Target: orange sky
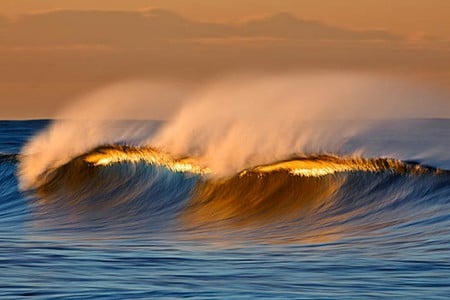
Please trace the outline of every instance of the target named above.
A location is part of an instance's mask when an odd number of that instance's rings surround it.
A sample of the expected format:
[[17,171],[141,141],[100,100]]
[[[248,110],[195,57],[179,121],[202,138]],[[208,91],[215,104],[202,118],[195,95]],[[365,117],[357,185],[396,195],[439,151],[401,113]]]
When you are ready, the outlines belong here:
[[280,12],[289,12],[300,18],[317,20],[339,26],[354,28],[384,28],[395,32],[407,34],[423,33],[450,38],[450,1],[446,0],[313,0],[229,0],[225,1],[197,0],[62,0],[1,0],[0,5],[0,11],[5,15],[13,16],[19,14],[52,9],[113,9],[117,10],[136,9],[147,7],[153,7],[162,8],[174,11],[182,15],[196,20],[217,21],[234,21],[249,17]]
[[208,77],[243,71],[279,72],[297,70],[359,70],[418,78],[450,88],[450,1],[444,0],[231,0],[224,1],[196,0],[1,0],[0,5],[0,103],[3,107],[0,118],[18,118],[51,117],[55,111],[78,96],[108,84],[134,78],[179,78],[196,82]]

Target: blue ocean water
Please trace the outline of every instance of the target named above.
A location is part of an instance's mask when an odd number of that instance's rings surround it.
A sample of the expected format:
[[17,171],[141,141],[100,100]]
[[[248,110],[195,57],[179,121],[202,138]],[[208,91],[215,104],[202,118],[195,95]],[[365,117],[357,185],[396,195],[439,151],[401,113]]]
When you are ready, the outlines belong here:
[[[395,167],[387,166],[385,161],[378,162],[385,169],[372,171],[356,170],[310,178],[298,177],[279,172],[263,176],[237,176],[225,182],[213,182],[203,179],[201,175],[174,172],[162,166],[149,165],[144,162],[123,162],[103,167],[94,167],[76,159],[52,172],[41,186],[33,190],[19,190],[19,170],[21,147],[37,132],[49,126],[49,121],[0,121],[0,299],[18,299],[32,296],[36,299],[119,299],[183,298],[204,299],[337,299],[448,299],[450,293],[450,174],[445,170],[450,169],[450,120],[411,120],[387,122],[349,141],[346,146],[350,149],[364,146],[365,156],[378,158],[388,156],[399,160]],[[313,158],[328,164],[331,158]],[[106,149],[94,150],[104,154]]]

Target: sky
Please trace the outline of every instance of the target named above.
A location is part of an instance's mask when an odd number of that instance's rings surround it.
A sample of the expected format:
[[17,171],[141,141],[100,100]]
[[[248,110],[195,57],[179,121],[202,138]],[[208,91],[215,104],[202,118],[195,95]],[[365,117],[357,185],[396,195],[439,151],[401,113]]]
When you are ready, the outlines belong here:
[[208,79],[243,72],[282,73],[286,72],[339,71],[350,70],[392,75],[422,82],[450,90],[450,0],[254,0],[121,0],[1,0],[0,6],[0,119],[49,118],[68,103],[96,89],[126,80],[139,79],[174,79],[198,83]]

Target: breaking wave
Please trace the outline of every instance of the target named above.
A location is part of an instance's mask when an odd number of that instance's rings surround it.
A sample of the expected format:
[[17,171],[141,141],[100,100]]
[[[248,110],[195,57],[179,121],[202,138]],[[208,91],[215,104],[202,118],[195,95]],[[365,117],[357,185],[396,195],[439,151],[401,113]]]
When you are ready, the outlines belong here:
[[45,220],[52,220],[60,226],[75,218],[80,223],[100,222],[104,225],[112,223],[129,231],[129,226],[137,226],[136,230],[182,232],[189,232],[190,237],[213,238],[218,232],[235,238],[270,239],[290,241],[324,241],[388,226],[414,217],[421,204],[448,190],[450,172],[412,162],[407,162],[386,158],[343,157],[332,155],[293,156],[286,160],[250,167],[230,176],[223,177],[211,176],[214,171],[202,165],[194,158],[176,158],[153,148],[110,145],[95,148],[55,168],[49,169],[40,175],[28,192],[35,199],[38,210]]
[[[23,148],[19,158],[18,172],[20,188],[33,198],[36,219],[60,229],[87,226],[92,231],[114,228],[103,232],[128,235],[136,232],[169,233],[183,238],[258,239],[265,241],[327,241],[347,236],[380,232],[385,228],[436,215],[432,210],[449,201],[449,181],[447,145],[431,146],[421,141],[427,137],[419,123],[416,134],[408,122],[404,132],[391,136],[391,129],[383,130],[377,150],[373,125],[387,124],[387,119],[435,118],[449,115],[450,110],[444,94],[408,83],[366,74],[346,73],[327,74],[290,74],[281,76],[239,76],[177,91],[176,85],[154,83],[147,88],[139,84],[139,100],[128,105],[127,98],[136,96],[136,85],[124,85],[88,98],[35,136]],[[119,120],[125,111],[142,117],[147,109],[159,117],[158,106],[171,112],[167,120],[159,123]],[[430,158],[428,162],[438,161],[436,169],[406,159]]]

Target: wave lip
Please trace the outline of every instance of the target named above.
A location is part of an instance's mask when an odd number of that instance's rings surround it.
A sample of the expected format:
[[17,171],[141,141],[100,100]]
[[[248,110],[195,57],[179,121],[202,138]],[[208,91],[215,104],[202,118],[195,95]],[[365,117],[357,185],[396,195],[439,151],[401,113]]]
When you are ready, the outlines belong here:
[[354,172],[358,171],[375,173],[378,172],[389,172],[401,174],[409,174],[413,175],[428,174],[432,173],[437,174],[444,173],[447,171],[436,168],[420,165],[419,163],[407,162],[389,158],[370,158],[348,157],[340,157],[333,155],[312,155],[306,156],[294,157],[290,159],[264,165],[257,166],[243,171],[239,174],[242,176],[248,173],[260,173],[262,174],[280,171],[286,171],[293,175],[308,177],[317,177],[339,173]]
[[141,147],[141,148],[122,145],[113,145],[111,146],[105,146],[97,148],[90,152],[82,156],[82,159],[89,164],[93,166],[107,166],[115,163],[128,162],[145,162],[152,165],[163,166],[168,169],[175,172],[185,172],[197,174],[206,174],[211,172],[210,169],[201,166],[192,159],[189,158],[179,159],[174,158],[170,155],[149,147]]
[[[47,186],[51,181],[52,185],[59,178],[67,178],[77,183],[81,175],[88,176],[104,168],[122,164],[142,164],[163,168],[171,172],[192,174],[209,178],[222,178],[222,181],[229,180],[235,176],[241,177],[252,174],[257,174],[261,176],[283,172],[293,176],[308,177],[321,177],[341,173],[365,172],[370,173],[386,172],[394,174],[420,175],[425,174],[441,174],[448,173],[448,171],[419,164],[415,162],[406,162],[389,158],[365,158],[349,156],[344,157],[328,154],[321,154],[305,156],[293,156],[288,159],[267,164],[259,165],[247,168],[231,176],[220,176],[208,167],[203,165],[200,160],[192,157],[176,158],[169,154],[151,147],[139,147],[123,145],[106,145],[94,149],[72,159],[63,165],[45,170],[31,185],[31,189]],[[1,159],[9,161],[20,159],[17,155],[2,155]]]

